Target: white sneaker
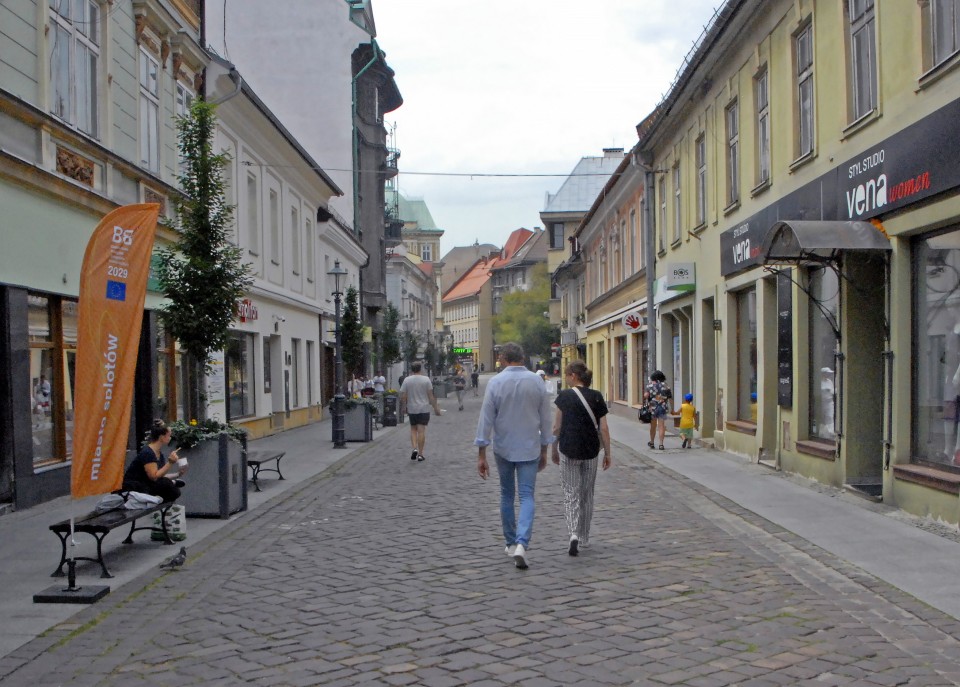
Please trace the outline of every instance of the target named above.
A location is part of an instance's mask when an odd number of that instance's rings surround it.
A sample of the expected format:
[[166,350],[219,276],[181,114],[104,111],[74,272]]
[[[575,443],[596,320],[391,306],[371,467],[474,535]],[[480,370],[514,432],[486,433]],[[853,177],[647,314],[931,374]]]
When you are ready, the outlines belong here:
[[513,557],[516,546],[517,545],[510,545],[505,547],[505,554],[510,557]]
[[513,556],[517,569],[527,569],[528,567],[525,548],[522,544],[517,544],[514,550]]

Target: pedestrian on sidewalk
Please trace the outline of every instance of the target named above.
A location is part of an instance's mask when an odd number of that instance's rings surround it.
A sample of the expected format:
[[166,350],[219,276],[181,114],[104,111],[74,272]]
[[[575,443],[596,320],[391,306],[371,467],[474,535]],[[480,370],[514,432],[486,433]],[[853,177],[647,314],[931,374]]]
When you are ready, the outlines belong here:
[[[513,342],[502,345],[497,362],[501,370],[487,385],[482,404],[475,443],[478,448],[478,475],[485,480],[489,473],[486,450],[491,444],[499,475],[501,522],[507,555],[513,557],[517,568],[528,568],[527,553],[532,533],[535,510],[534,496],[537,473],[547,465],[547,449],[554,439],[551,431],[550,400],[539,377],[524,367],[524,353],[521,346]],[[519,515],[514,507],[519,496]]]
[[409,419],[412,450],[410,459],[422,462],[426,457],[423,453],[426,437],[426,429],[429,422],[431,408],[438,417],[441,413],[430,379],[422,373],[422,363],[418,361],[411,363],[411,375],[405,378],[400,389],[400,402],[401,414],[406,413]]
[[601,393],[589,388],[593,374],[582,361],[574,360],[565,367],[566,388],[560,391],[554,403],[557,407],[553,428],[557,441],[553,444],[552,457],[554,463],[560,465],[565,515],[569,534],[568,555],[577,556],[580,548],[588,546],[593,507],[599,452],[603,451],[602,469],[608,470],[612,462],[609,431],[607,419],[608,409]]
[[463,411],[463,395],[466,385],[466,381],[461,370],[458,369],[453,379],[454,386],[459,407],[459,411]]
[[679,433],[683,439],[682,444],[682,448],[687,448],[692,446],[693,436],[694,429],[699,427],[697,408],[693,404],[693,394],[687,393],[680,408],[680,414]]
[[473,394],[475,397],[479,395],[478,393],[479,381],[479,372],[475,367],[470,375],[471,379],[471,385],[473,390]]
[[650,434],[649,449],[655,449],[655,435],[659,435],[659,449],[664,451],[664,440],[666,429],[666,416],[672,412],[672,393],[666,383],[666,378],[663,372],[656,369],[650,376],[650,382],[647,386],[644,395],[652,416]]
[[184,482],[180,479],[186,472],[186,468],[181,469],[177,480],[166,476],[179,462],[178,450],[174,450],[164,459],[161,448],[168,446],[171,439],[171,429],[161,420],[155,420],[149,432],[149,443],[143,447],[124,472],[121,489],[125,491],[133,491],[159,497],[165,502],[172,502],[179,499]]

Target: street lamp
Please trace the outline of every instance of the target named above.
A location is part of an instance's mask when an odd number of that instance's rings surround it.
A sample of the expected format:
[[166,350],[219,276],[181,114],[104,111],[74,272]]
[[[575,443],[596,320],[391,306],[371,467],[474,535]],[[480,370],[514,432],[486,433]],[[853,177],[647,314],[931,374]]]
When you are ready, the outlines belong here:
[[332,410],[332,437],[334,444],[334,448],[346,448],[344,408],[343,381],[342,341],[341,318],[341,306],[343,294],[340,289],[340,277],[347,275],[347,270],[341,267],[339,260],[335,260],[334,266],[327,274],[334,277],[335,287],[333,294],[335,305],[335,363],[334,367],[335,387]]

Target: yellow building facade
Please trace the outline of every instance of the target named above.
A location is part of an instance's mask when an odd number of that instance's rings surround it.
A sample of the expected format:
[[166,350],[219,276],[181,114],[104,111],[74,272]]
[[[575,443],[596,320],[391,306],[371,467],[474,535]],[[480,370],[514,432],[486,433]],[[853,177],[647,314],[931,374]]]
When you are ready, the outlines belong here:
[[[956,523],[960,520],[960,172],[960,45],[951,3],[850,0],[756,0],[725,4],[708,25],[633,153],[644,166],[656,256],[656,360],[677,393],[693,393],[702,418],[700,438],[735,453],[921,514]],[[594,365],[610,371],[612,349],[601,325],[588,339]]]

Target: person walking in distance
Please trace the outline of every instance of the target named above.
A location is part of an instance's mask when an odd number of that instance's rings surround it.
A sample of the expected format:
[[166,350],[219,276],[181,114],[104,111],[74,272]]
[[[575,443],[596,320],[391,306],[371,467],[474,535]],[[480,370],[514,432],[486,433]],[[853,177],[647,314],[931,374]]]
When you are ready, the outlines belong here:
[[400,400],[401,414],[406,413],[409,419],[412,449],[411,460],[422,461],[426,458],[423,453],[426,436],[426,429],[429,422],[431,408],[438,417],[441,413],[430,379],[422,373],[422,362],[416,361],[411,364],[411,374],[403,380],[400,390]]
[[655,447],[654,440],[655,431],[659,437],[659,449],[664,451],[664,440],[666,428],[666,417],[672,410],[672,393],[666,383],[666,378],[663,372],[656,369],[650,376],[650,382],[647,386],[644,396],[649,407],[652,416],[650,441],[647,446],[652,449]]
[[466,381],[461,370],[458,369],[453,379],[454,386],[458,403],[459,411],[463,411],[463,394],[465,389]]
[[561,466],[561,485],[563,494],[565,515],[569,534],[568,554],[577,557],[580,548],[588,546],[594,499],[594,494],[599,452],[603,451],[602,470],[609,469],[612,459],[607,418],[608,409],[602,395],[589,387],[592,381],[592,373],[582,361],[576,360],[565,366],[566,389],[559,392],[555,401],[557,409],[552,430],[558,440],[553,444],[552,461]]
[[478,396],[479,378],[479,372],[475,367],[470,376],[471,380],[471,384],[473,391],[473,396]]
[[[551,431],[550,400],[539,377],[523,366],[524,354],[522,346],[511,342],[501,346],[498,361],[501,370],[487,385],[482,403],[475,444],[478,448],[478,475],[485,480],[489,474],[487,447],[492,446],[500,481],[500,496],[501,522],[507,555],[513,557],[517,568],[528,568],[527,551],[531,540],[535,510],[534,494],[537,474],[546,466],[548,448],[554,439]],[[514,506],[519,496],[519,514]]]

